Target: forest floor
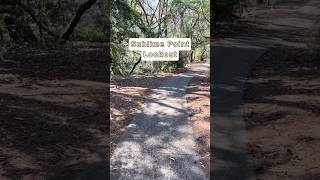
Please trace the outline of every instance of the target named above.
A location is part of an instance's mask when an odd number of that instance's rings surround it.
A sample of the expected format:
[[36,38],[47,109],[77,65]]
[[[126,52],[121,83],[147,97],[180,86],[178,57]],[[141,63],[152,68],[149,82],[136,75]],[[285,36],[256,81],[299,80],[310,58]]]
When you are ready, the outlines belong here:
[[201,157],[200,161],[201,161],[202,165],[205,169],[206,173],[209,174],[210,170],[210,86],[209,77],[205,75],[200,75],[202,76],[197,76],[191,79],[188,85],[186,94],[188,111],[189,113],[190,119],[192,123],[194,134],[196,140],[197,146],[197,150]]
[[[319,17],[319,13],[313,15],[294,13],[296,9],[300,8],[308,4],[306,1],[295,0],[288,4],[284,3],[271,10],[261,10],[257,16],[249,20],[254,21],[270,27],[276,23],[283,24],[283,29],[277,28],[278,34],[286,34],[278,37],[283,39],[277,43],[272,47],[258,59],[251,69],[245,85],[244,108],[244,114],[249,144],[249,149],[254,161],[254,171],[257,179],[265,180],[272,179],[301,179],[308,180],[320,178],[320,134],[318,130],[320,127],[319,114],[320,116],[320,49],[312,49],[307,46],[308,39],[310,35],[310,27],[304,26],[302,21],[298,21],[294,24],[298,26],[302,23],[301,28],[296,28],[289,31],[286,29],[292,22],[293,17],[303,18],[307,21],[311,19],[315,19]],[[306,7],[304,12],[312,13],[320,10],[320,5],[315,2]],[[270,38],[278,35],[269,33]]]
[[316,0],[305,1],[301,0],[291,1],[287,0],[270,8],[258,8],[249,15],[240,20],[240,30],[235,35],[232,31],[222,39],[213,39],[212,46],[215,53],[211,55],[216,60],[214,64],[215,70],[211,75],[215,83],[213,87],[213,109],[212,114],[214,130],[212,136],[217,141],[212,141],[214,163],[211,170],[213,176],[217,178],[244,179],[319,179],[319,140],[319,133],[315,130],[319,128],[319,70],[319,49],[311,49],[307,46],[310,35],[319,22],[320,10],[320,3]]
[[313,51],[309,49],[281,47],[273,47],[259,59],[253,67],[246,84],[245,97],[245,117],[249,141],[249,148],[253,156],[255,164],[255,173],[259,179],[263,180],[272,179],[303,179],[308,180],[320,178],[320,132],[319,134],[320,123],[319,119],[320,113],[320,51]]
[[79,48],[35,49],[19,49],[11,50],[4,55],[4,60],[0,60],[0,170],[0,179],[4,180],[15,179],[33,180],[38,179],[80,179],[86,176],[85,170],[90,170],[105,180],[107,171],[105,155],[108,145],[106,139],[107,135],[106,104],[108,97],[105,69],[106,65],[104,49],[93,47]]

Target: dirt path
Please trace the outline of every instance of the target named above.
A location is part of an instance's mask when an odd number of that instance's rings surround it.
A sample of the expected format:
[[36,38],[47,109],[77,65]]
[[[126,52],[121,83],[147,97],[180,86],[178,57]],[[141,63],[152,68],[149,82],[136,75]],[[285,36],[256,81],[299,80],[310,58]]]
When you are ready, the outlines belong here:
[[275,44],[300,45],[295,43],[295,38],[300,38],[306,31],[316,21],[320,11],[316,9],[320,6],[320,2],[316,1],[309,1],[305,6],[301,5],[301,0],[300,3],[295,3],[279,5],[278,8],[271,11],[257,11],[254,17],[248,19],[248,28],[246,33],[232,38],[227,38],[216,42],[212,42],[211,49],[211,56],[213,57],[214,69],[211,75],[213,79],[213,94],[211,106],[213,132],[211,138],[215,139],[212,145],[214,154],[211,160],[212,167],[211,170],[211,176],[218,180],[223,179],[254,179],[254,175],[251,158],[249,154],[247,145],[248,141],[247,136],[246,127],[243,116],[243,86],[251,66],[268,48]]
[[153,90],[153,94],[147,100],[142,108],[140,113],[135,117],[129,125],[127,133],[122,137],[114,153],[111,158],[111,179],[202,179],[208,179],[199,163],[200,156],[195,152],[195,142],[191,124],[188,120],[188,114],[186,106],[185,92],[188,81],[199,71],[203,71],[209,67],[204,65],[201,67],[197,67],[186,73],[176,75],[166,81],[157,89]]
[[250,152],[252,155],[254,163],[254,168],[257,179],[265,180],[272,179],[304,179],[308,180],[320,178],[320,137],[319,130],[320,124],[319,120],[320,108],[320,70],[320,51],[314,51],[302,48],[291,48],[279,46],[271,49],[260,58],[255,64],[247,80],[244,99],[245,101],[244,109]]
[[[293,6],[289,13],[287,13],[289,17],[297,17],[294,12],[297,8],[300,15],[304,15],[306,21],[302,22],[296,21],[296,24],[301,27],[296,32],[292,31],[288,33],[285,40],[275,45],[260,57],[253,66],[246,81],[244,101],[245,101],[244,112],[246,124],[249,149],[252,156],[256,178],[262,180],[277,179],[281,180],[300,179],[308,180],[320,178],[319,136],[319,96],[319,82],[320,78],[319,49],[311,49],[306,46],[311,32],[314,30],[318,31],[319,26],[320,6],[318,2],[314,1],[310,1],[306,6]],[[265,19],[269,19],[269,24],[272,24],[271,19],[281,18],[282,11],[278,10],[277,17],[271,17],[261,14]],[[308,22],[309,26],[305,26],[304,22]]]
[[201,157],[200,162],[201,165],[204,169],[205,173],[209,176],[210,172],[210,79],[208,76],[209,72],[205,72],[202,76],[196,76],[192,78],[188,85],[186,94],[188,110],[189,116],[192,123],[193,130],[197,145],[197,151]]
[[172,73],[163,73],[155,75],[137,75],[129,77],[115,77],[111,80],[110,95],[110,151],[112,155],[120,135],[126,132],[126,127],[137,113],[137,112],[141,107],[146,99],[146,97],[152,93],[152,89],[158,88],[162,82],[166,80],[171,77]]

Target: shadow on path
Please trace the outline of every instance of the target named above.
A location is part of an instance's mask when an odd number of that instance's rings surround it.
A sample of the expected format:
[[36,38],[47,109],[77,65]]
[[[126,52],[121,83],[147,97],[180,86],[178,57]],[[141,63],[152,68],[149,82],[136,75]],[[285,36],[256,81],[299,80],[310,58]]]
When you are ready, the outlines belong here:
[[126,133],[121,139],[111,158],[111,179],[160,179],[209,179],[204,173],[199,161],[199,156],[195,150],[195,142],[193,135],[192,127],[188,119],[188,114],[186,106],[185,92],[188,82],[195,74],[196,71],[176,75],[163,83],[158,89],[154,89],[152,94],[147,100],[138,115],[132,121],[129,125]]

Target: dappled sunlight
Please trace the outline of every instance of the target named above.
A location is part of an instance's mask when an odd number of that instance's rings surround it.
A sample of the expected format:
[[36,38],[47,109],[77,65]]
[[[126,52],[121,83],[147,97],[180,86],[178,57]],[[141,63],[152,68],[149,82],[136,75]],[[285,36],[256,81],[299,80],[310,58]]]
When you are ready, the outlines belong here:
[[111,178],[138,179],[147,179],[150,177],[157,179],[204,179],[205,175],[199,163],[199,158],[195,149],[196,144],[193,137],[194,133],[189,121],[186,107],[185,92],[185,85],[192,76],[186,73],[185,75],[176,75],[162,84],[159,88],[152,90],[152,94],[146,98],[140,110],[126,128],[126,132],[120,139],[111,157]]
[[162,101],[160,100],[156,102],[155,101],[151,101],[146,105],[144,105],[145,109],[142,112],[149,116],[156,115],[163,119],[164,118],[168,115],[172,115],[177,116],[181,115],[181,111],[183,111],[183,107],[178,103],[176,103],[178,99],[165,99]]
[[191,121],[193,133],[194,134],[196,151],[200,154],[200,165],[204,168],[206,173],[210,175],[210,96],[209,77],[204,75],[203,71],[204,72],[209,70],[209,66],[203,66],[206,67],[202,72],[201,75],[195,76],[189,83],[187,87],[187,91],[185,97],[187,100],[187,104],[189,117]]
[[171,167],[165,166],[161,166],[160,169],[161,177],[165,178],[178,179],[178,178],[177,174],[173,171]]
[[[188,130],[183,126],[178,128],[176,135],[173,136],[168,134],[170,132],[162,130],[159,135],[148,132],[140,131],[139,133],[145,134],[145,133],[149,134],[147,138],[144,138],[145,135],[139,136],[130,132],[129,139],[119,144],[113,155],[111,161],[112,162],[111,171],[117,173],[118,169],[119,177],[123,177],[130,178],[130,173],[126,174],[128,172],[134,171],[138,175],[144,175],[148,174],[158,178],[165,177],[182,177],[181,170],[184,171],[185,175],[189,174],[192,177],[201,176],[202,172],[198,167],[189,167],[184,165],[184,163],[195,162],[198,160],[194,158],[194,147],[195,143],[192,139],[192,130]],[[158,169],[159,166],[167,167],[169,169]],[[181,158],[187,156],[187,159]],[[191,173],[190,170],[195,172]],[[183,170],[179,168],[185,168]]]
[[129,77],[113,77],[110,87],[110,109],[111,107],[110,116],[110,126],[111,134],[110,132],[111,141],[111,154],[115,148],[118,139],[120,135],[124,133],[129,129],[135,128],[137,126],[134,124],[130,124],[131,119],[137,114],[141,112],[141,108],[144,102],[148,99],[148,95],[151,93],[151,89],[155,88],[159,86],[161,82],[169,78],[173,74],[169,74],[154,75],[139,76],[137,75]]

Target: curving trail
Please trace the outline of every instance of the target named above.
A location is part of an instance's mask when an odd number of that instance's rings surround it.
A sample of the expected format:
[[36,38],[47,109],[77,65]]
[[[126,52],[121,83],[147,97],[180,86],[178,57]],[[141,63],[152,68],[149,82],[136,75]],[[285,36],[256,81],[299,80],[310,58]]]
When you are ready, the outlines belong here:
[[191,66],[188,72],[176,75],[164,82],[158,89],[154,89],[152,94],[145,103],[141,110],[134,118],[129,126],[127,131],[120,140],[114,152],[111,157],[111,163],[110,167],[112,180],[122,179],[133,180],[137,179],[152,180],[162,179],[175,180],[181,179],[188,180],[200,180],[209,179],[204,172],[199,163],[199,156],[195,150],[196,143],[193,136],[193,132],[187,111],[185,93],[187,84],[192,77],[199,74],[203,71],[209,71],[209,64],[198,64],[195,66]]
[[267,49],[274,45],[279,44],[289,46],[293,46],[300,45],[293,40],[303,38],[305,34],[317,21],[320,16],[320,1],[312,0],[301,6],[294,5],[289,3],[279,7],[271,11],[267,10],[255,15],[259,18],[261,16],[270,16],[261,22],[253,22],[247,33],[232,38],[228,38],[215,42],[211,42],[211,56],[213,60],[213,70],[210,75],[213,80],[212,88],[211,105],[211,139],[213,143],[211,146],[214,153],[211,159],[211,176],[216,180],[244,180],[255,179],[252,162],[248,152],[245,122],[243,116],[243,87],[251,66]]

